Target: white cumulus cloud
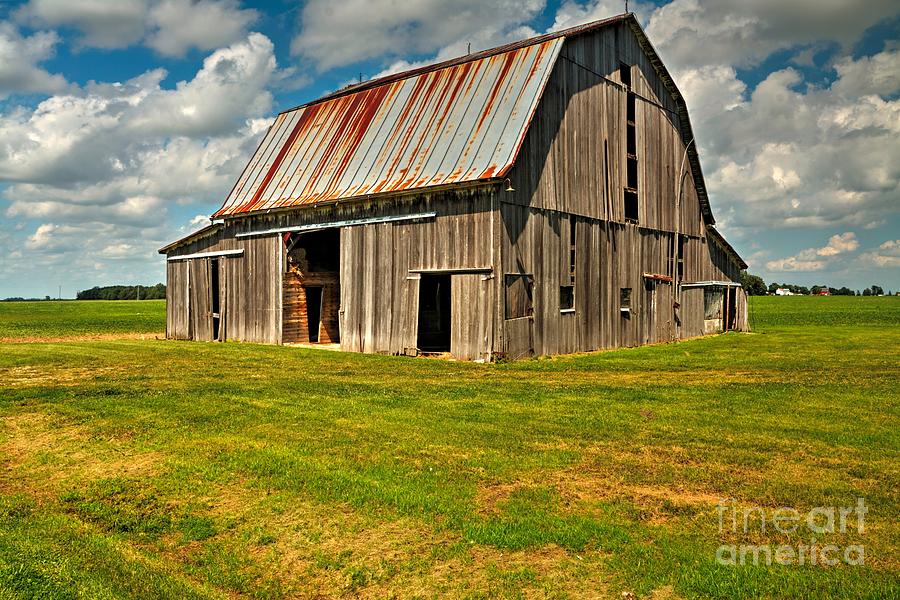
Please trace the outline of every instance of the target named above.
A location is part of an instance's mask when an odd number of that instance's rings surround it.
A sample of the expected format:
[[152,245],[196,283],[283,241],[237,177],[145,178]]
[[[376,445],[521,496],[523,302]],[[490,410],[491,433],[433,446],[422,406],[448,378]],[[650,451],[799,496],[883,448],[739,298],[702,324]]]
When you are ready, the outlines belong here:
[[876,266],[882,268],[895,268],[900,267],[900,239],[896,240],[889,240],[884,242],[877,249],[863,253],[858,257],[862,263]]
[[[222,201],[271,120],[272,98],[269,89],[280,77],[271,41],[260,34],[250,34],[246,39],[211,53],[194,76],[170,89],[160,86],[166,72],[156,68],[125,82],[94,83],[46,98],[34,107],[18,106],[0,114],[0,178],[10,184],[3,192],[7,226],[30,228],[21,241],[30,252],[38,253],[45,268],[91,269],[115,260],[110,272],[126,278],[141,272],[156,249],[182,232],[180,221],[169,223],[173,205],[197,205],[211,211]],[[16,243],[8,235],[0,253],[9,253]]]
[[236,0],[77,0],[32,0],[15,12],[17,20],[30,25],[45,27],[67,27],[77,30],[80,34],[77,44],[84,47],[111,48],[122,48],[133,44],[142,43],[167,56],[182,56],[190,49],[209,50],[237,41],[244,36],[248,27],[259,18],[257,11],[250,9],[242,9]]
[[853,0],[794,0],[787,2],[772,0],[749,2],[745,0],[674,0],[652,12],[647,29],[649,35],[669,66],[676,69],[709,65],[752,66],[778,50],[826,41],[834,41],[846,46],[857,40],[864,31],[882,20],[900,14],[900,8],[894,0],[872,0],[863,6]]
[[777,272],[798,271],[819,271],[825,269],[836,256],[854,251],[860,246],[855,234],[851,231],[846,233],[833,235],[825,246],[818,248],[812,248],[804,250],[794,256],[767,262],[766,266],[768,270]]
[[304,6],[300,18],[301,29],[292,42],[292,52],[311,61],[319,71],[356,63],[365,60],[398,60],[411,55],[428,54],[452,46],[458,55],[466,53],[467,43],[471,41],[473,51],[489,47],[502,40],[523,38],[534,33],[526,24],[544,8],[545,0],[498,0],[487,2],[480,0],[410,0],[403,2],[392,0],[309,0]]
[[59,39],[56,33],[47,31],[37,32],[30,36],[22,36],[16,28],[9,23],[0,21],[0,100],[12,93],[40,93],[57,92],[66,88],[67,82],[63,76],[50,73],[40,67],[40,63],[52,57]]

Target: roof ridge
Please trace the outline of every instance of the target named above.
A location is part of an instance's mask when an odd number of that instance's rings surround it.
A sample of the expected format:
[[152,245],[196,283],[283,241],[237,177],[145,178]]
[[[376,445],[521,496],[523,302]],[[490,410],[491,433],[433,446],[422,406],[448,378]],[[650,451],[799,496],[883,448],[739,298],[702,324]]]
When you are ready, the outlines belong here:
[[616,23],[635,18],[633,13],[624,13],[614,16],[516,41],[477,52],[465,55],[387,75],[348,86],[324,95],[318,98],[282,111],[278,114],[283,114],[313,105],[409,78],[501,54],[548,41],[553,39],[583,34]]

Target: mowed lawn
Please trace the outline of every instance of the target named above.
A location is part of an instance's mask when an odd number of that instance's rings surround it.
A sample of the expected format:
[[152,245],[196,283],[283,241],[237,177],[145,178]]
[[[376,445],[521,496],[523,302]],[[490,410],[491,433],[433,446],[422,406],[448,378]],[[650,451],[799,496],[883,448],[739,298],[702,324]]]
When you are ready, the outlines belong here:
[[[0,598],[453,597],[620,597],[627,591],[641,598],[897,598],[900,589],[900,298],[752,298],[752,334],[730,334],[675,344],[505,364],[485,365],[255,345],[173,342],[149,339],[0,343]],[[869,506],[864,531],[818,535],[818,544],[864,545],[866,566],[726,566],[715,562],[720,544],[810,544],[810,532],[720,532],[717,505],[722,498],[739,507],[812,509],[855,505],[859,497]],[[68,323],[91,323],[94,303],[68,302],[52,313],[51,304],[0,305],[0,329],[28,338],[61,339],[86,335]],[[111,320],[115,334],[162,331],[162,308],[149,326],[145,302],[110,305],[135,317]]]

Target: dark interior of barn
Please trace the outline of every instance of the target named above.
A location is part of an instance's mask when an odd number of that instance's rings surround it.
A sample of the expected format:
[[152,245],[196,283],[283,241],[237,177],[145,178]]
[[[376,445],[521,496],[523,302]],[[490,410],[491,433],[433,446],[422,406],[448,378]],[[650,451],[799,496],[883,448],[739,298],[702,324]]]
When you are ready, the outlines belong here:
[[283,293],[283,307],[284,317],[283,340],[287,343],[321,343],[334,344],[340,342],[339,326],[340,292],[340,231],[337,227],[303,233],[293,233],[285,239],[287,260]]
[[423,352],[436,353],[450,352],[451,348],[451,276],[447,274],[422,274],[420,279],[419,296],[419,308],[417,348]]

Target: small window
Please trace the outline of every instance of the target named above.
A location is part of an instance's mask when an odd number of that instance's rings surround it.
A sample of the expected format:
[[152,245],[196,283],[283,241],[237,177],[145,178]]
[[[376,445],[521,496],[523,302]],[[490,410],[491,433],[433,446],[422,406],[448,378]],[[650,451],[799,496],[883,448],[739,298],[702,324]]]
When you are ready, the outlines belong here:
[[632,288],[620,288],[620,312],[625,313],[630,313],[631,309],[631,304]]
[[634,222],[638,222],[638,196],[636,191],[632,190],[624,190],[624,217],[626,221]]
[[507,274],[505,277],[506,299],[506,318],[510,319],[533,316],[533,276],[525,274]]
[[564,285],[560,287],[560,311],[574,311],[574,303],[575,289],[573,285]]
[[677,267],[678,279],[681,280],[684,278],[684,256],[685,236],[679,234],[678,240]]
[[622,84],[628,88],[630,88],[632,83],[631,76],[631,66],[624,63],[620,63],[619,70],[620,80]]

